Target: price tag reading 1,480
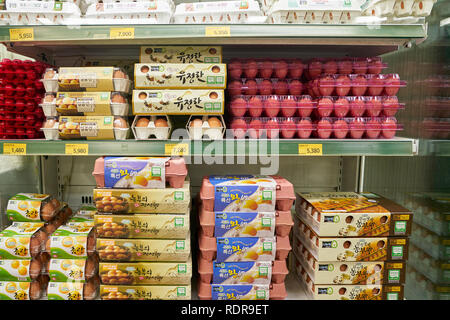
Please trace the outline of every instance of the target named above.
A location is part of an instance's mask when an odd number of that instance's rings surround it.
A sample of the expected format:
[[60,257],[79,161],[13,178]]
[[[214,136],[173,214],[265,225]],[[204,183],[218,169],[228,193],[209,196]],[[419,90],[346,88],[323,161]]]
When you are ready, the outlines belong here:
[[33,41],[34,39],[34,29],[32,28],[22,28],[20,29],[10,29],[10,41]]
[[6,155],[26,155],[26,144],[6,143],[4,143],[3,146],[3,154]]
[[81,156],[90,154],[89,153],[89,145],[87,144],[66,144],[65,147],[65,154],[68,155],[76,155]]
[[322,156],[323,154],[323,149],[322,144],[299,144],[298,147],[298,153],[299,155],[314,156]]
[[185,143],[180,143],[176,144],[165,144],[165,155],[174,156],[180,156],[189,155],[189,144]]

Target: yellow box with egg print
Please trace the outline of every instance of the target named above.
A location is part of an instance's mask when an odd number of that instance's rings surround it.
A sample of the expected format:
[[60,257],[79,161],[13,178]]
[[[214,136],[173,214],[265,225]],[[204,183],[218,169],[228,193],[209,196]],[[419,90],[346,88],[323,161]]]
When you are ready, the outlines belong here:
[[191,285],[140,285],[136,286],[122,285],[110,286],[112,285],[100,285],[100,296],[102,300],[191,300]]
[[222,47],[218,46],[142,46],[140,49],[140,62],[143,63],[222,63]]
[[0,260],[0,281],[30,281],[37,278],[37,277],[41,272],[41,265],[39,261],[35,260],[28,259],[24,260],[15,260],[9,259],[7,260]]
[[46,250],[51,256],[51,258],[66,259],[84,259],[95,254],[95,232],[92,225],[84,223],[71,223],[59,227],[49,238],[46,243]]
[[0,233],[0,259],[30,259],[31,257],[35,257],[42,251],[42,243],[47,238],[46,234],[42,229],[45,223],[29,222],[14,222]]
[[[111,140],[115,139],[114,124],[115,120],[113,116],[59,116],[59,135],[61,139],[76,139],[99,140]],[[129,126],[127,122],[125,126]]]
[[143,64],[135,64],[135,70],[134,77],[136,89],[185,89],[189,88],[194,89],[226,89],[227,76],[226,65],[217,63],[209,64]]
[[34,300],[37,298],[36,295],[39,295],[39,291],[37,294],[31,295],[31,291],[32,291],[30,282],[26,282],[4,281],[0,281],[0,300]]
[[205,114],[212,115],[220,115],[224,113],[224,90],[217,89],[207,90],[194,90],[188,89],[184,90],[133,90],[133,115],[188,115],[192,114],[201,115]]

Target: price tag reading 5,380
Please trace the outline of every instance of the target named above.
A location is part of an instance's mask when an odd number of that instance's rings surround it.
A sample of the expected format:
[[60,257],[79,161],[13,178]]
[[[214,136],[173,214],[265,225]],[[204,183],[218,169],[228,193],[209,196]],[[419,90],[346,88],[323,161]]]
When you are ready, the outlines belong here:
[[165,155],[174,156],[180,156],[189,155],[189,144],[185,143],[181,143],[177,144],[165,144]]
[[323,154],[323,149],[322,144],[299,144],[298,147],[298,153],[299,155],[314,156],[322,156]]
[[4,143],[3,146],[3,154],[6,155],[26,155],[27,148],[25,147],[27,146],[26,144],[8,143]]
[[81,156],[90,154],[89,153],[89,145],[87,144],[66,144],[65,147],[65,154],[68,155],[76,155]]
[[119,28],[111,27],[110,30],[110,39],[134,39],[135,35],[135,29],[134,27],[126,28]]
[[33,41],[34,39],[34,29],[32,28],[22,28],[20,29],[10,29],[10,41]]

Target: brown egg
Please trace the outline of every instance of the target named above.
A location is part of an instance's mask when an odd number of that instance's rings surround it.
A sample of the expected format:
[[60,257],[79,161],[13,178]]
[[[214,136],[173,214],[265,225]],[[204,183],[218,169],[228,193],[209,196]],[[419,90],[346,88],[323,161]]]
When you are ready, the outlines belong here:
[[125,80],[126,76],[126,75],[123,71],[119,70],[115,70],[113,74],[113,78],[124,78]]
[[161,118],[157,119],[154,123],[156,128],[157,127],[168,127],[168,121],[167,123],[166,119]]
[[55,95],[51,94],[47,94],[44,99],[44,102],[53,102],[55,98]]
[[50,69],[46,71],[44,77],[44,79],[53,79],[53,78],[55,75],[55,71],[51,69]]
[[116,103],[125,103],[126,101],[125,99],[121,94],[117,93],[115,94],[113,94],[112,97],[111,102]]
[[141,92],[140,94],[139,92],[139,99],[144,100],[147,98],[147,94],[145,92]]
[[53,128],[54,124],[55,126],[56,120],[54,119],[48,119],[48,120],[44,122],[43,128]]
[[149,71],[149,67],[145,65],[141,67],[141,72],[143,73],[147,73]]
[[146,127],[148,126],[150,121],[149,120],[148,118],[140,118],[136,123],[136,127]]
[[128,125],[125,119],[120,117],[116,117],[114,121],[114,128],[127,128],[128,126]]
[[47,221],[51,220],[54,217],[56,208],[54,207],[53,203],[49,202],[50,203],[45,204],[41,210],[41,216],[42,220]]
[[59,208],[60,206],[60,202],[56,199],[52,199],[51,202],[55,208]]
[[201,119],[195,119],[190,122],[190,127],[202,127],[203,122],[202,121]]
[[211,128],[218,128],[222,127],[222,123],[221,122],[218,118],[214,117],[212,117],[208,119],[208,123]]

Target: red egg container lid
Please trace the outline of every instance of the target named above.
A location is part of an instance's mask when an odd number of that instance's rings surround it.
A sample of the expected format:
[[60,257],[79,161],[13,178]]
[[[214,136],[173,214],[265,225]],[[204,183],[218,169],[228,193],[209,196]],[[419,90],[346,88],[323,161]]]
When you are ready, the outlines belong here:
[[[406,87],[406,81],[400,79],[399,74],[324,74],[319,75],[317,79],[308,81],[310,82],[307,83],[313,85],[317,84],[321,87],[364,87],[368,86],[377,87]],[[344,78],[348,78],[350,81],[348,85],[346,85],[337,82],[340,77]],[[357,78],[364,78],[367,82],[363,84],[357,83]],[[381,80],[384,82],[374,82],[377,80]],[[393,80],[397,81],[397,83],[392,83]]]
[[348,124],[350,125],[356,123],[363,123],[368,127],[372,127],[377,128],[379,124],[384,124],[395,123],[399,129],[396,130],[400,130],[404,127],[400,124],[398,124],[397,119],[394,117],[320,117],[322,118],[318,118],[314,121],[317,125],[317,123],[324,120],[328,121],[333,124],[334,123],[339,120],[343,120],[344,121]]
[[274,77],[283,79],[287,77],[298,79],[302,76],[305,66],[301,59],[283,59],[261,58],[253,59],[247,58],[249,59],[234,59],[227,64],[228,70],[228,75],[230,79],[239,79],[242,75],[249,76],[249,70],[252,70],[252,75],[267,78]]
[[292,82],[295,81],[294,84],[298,84],[299,82],[303,84],[300,80],[296,79],[286,78],[285,79],[271,78],[266,79],[262,78],[256,78],[252,79],[244,78],[240,78],[228,82],[227,87],[227,89],[236,88],[237,88],[237,84],[236,81],[241,83],[239,88],[245,89],[249,88],[248,87],[247,81],[255,81],[258,86],[262,84],[268,84],[269,82],[273,85],[274,85],[280,82],[285,83],[285,81],[288,85],[292,85]]
[[[243,99],[247,103],[255,99],[259,99],[263,103],[269,100],[269,99],[275,101],[279,102],[279,108],[288,107],[293,107],[289,105],[290,101],[300,102],[306,100],[314,105],[318,102],[309,95],[238,95],[232,97],[232,99],[228,104],[230,105],[238,99]],[[251,108],[252,106],[250,105],[247,107]]]
[[14,71],[18,69],[23,69],[28,71],[31,70],[41,74],[45,71],[46,67],[47,68],[51,66],[47,64],[42,62],[37,61],[25,60],[14,59],[14,60],[7,59],[3,59],[0,63],[0,69],[11,71]]
[[309,79],[314,79],[322,73],[332,73],[349,74],[353,73],[366,74],[377,74],[381,73],[383,69],[387,68],[388,64],[387,63],[383,63],[381,57],[346,57],[344,58],[316,58],[305,62],[305,73]]

